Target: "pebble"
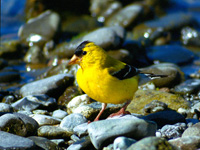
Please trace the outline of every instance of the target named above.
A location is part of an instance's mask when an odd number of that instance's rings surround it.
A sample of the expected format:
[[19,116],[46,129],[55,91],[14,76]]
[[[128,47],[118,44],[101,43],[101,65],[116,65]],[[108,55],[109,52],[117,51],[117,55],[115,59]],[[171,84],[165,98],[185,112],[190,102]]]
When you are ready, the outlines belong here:
[[32,46],[34,44],[41,45],[50,40],[53,38],[58,30],[59,25],[60,21],[60,18],[58,14],[52,11],[48,10],[36,17],[28,20],[28,21],[25,25],[21,26],[18,32],[18,34],[21,40],[25,43],[29,44],[29,46]]
[[161,62],[167,62],[181,65],[184,64],[191,62],[194,58],[194,53],[189,50],[188,49],[178,45],[163,45],[159,46],[155,46],[148,48],[147,53],[148,58],[150,58],[152,60],[159,60]]
[[157,112],[162,111],[168,109],[168,107],[166,103],[158,101],[159,100],[154,100],[152,101],[148,104],[144,106],[143,111],[144,111],[144,115],[146,115]]
[[186,128],[186,124],[184,123],[177,123],[173,125],[168,125],[168,124],[164,126],[159,130],[161,134],[160,138],[161,137],[169,139],[181,137],[181,136],[183,132]]
[[15,134],[21,136],[25,136],[27,135],[27,131],[25,123],[21,120],[21,118],[13,114],[8,113],[3,115],[0,118],[0,130],[3,131]]
[[98,149],[104,146],[115,139],[116,137],[121,136],[127,136],[131,138],[133,138],[137,140],[148,136],[154,136],[157,128],[157,126],[156,124],[152,122],[148,122],[142,119],[124,119],[123,117],[120,119],[112,119],[99,121],[90,123],[88,126],[88,131],[91,141],[96,149]]
[[57,119],[62,119],[68,115],[69,114],[65,111],[58,109],[60,110],[57,110],[53,111],[52,117],[59,118]]
[[134,143],[136,143],[136,140],[135,140],[131,138],[124,137],[120,136],[122,137],[118,137],[115,139],[113,144],[114,150],[125,150],[131,145]]
[[14,115],[18,117],[22,120],[25,125],[27,133],[26,132],[26,136],[36,135],[37,133],[37,129],[39,128],[39,124],[36,122],[37,121],[27,115],[19,113],[14,113]]
[[85,136],[87,137],[84,137],[70,145],[67,149],[68,150],[75,150],[88,149],[88,150],[91,149],[91,150],[94,149],[94,148],[92,144],[89,136]]
[[81,137],[88,134],[88,123],[86,122],[87,123],[83,123],[74,127],[73,129],[73,133],[79,136],[80,137]]
[[143,15],[141,15],[144,10],[145,9],[141,6],[143,5],[135,4],[131,4],[127,6],[118,11],[105,21],[105,25],[108,26],[121,26],[125,28],[128,27],[135,22],[136,22],[137,19],[142,16]]
[[32,111],[39,108],[45,108],[49,107],[50,108],[53,104],[55,108],[56,101],[55,99],[48,96],[44,94],[40,94],[38,95],[32,95],[32,96],[30,95],[23,98],[17,101],[11,105],[15,110],[21,110]]
[[166,75],[168,76],[164,78],[160,78],[150,81],[154,83],[156,87],[173,87],[181,82],[183,77],[183,74],[178,66],[172,63],[158,63],[160,64],[155,64],[148,67],[142,69],[145,69],[145,72],[150,73],[162,75]]
[[0,131],[0,149],[6,149],[4,150],[13,149],[20,149],[18,150],[25,149],[37,149],[37,148],[33,141],[27,138],[26,138],[16,135],[2,131]]
[[174,88],[173,92],[180,94],[185,94],[183,95],[195,93],[199,91],[200,89],[200,79],[189,79],[176,86]]
[[73,132],[73,128],[76,126],[87,122],[87,120],[82,114],[74,113],[72,114],[71,114],[67,116],[61,121],[60,126],[62,128],[67,131],[69,131]]
[[31,140],[35,142],[34,143],[39,147],[38,149],[53,150],[59,150],[61,149],[57,146],[58,145],[53,142],[47,139],[48,138],[33,136],[29,136],[31,137],[27,137]]
[[72,132],[65,130],[60,127],[47,125],[43,125],[45,126],[42,126],[37,130],[38,136],[45,137],[51,139],[57,139],[61,138],[65,139],[69,139],[72,134]]
[[174,149],[167,140],[163,138],[153,137],[146,137],[139,141],[134,144],[133,144],[126,150],[135,150],[133,149],[142,150],[166,150],[164,149],[169,150],[174,150]]
[[199,144],[200,142],[200,137],[199,135],[197,136],[187,136],[174,139],[170,140],[169,141],[170,144],[174,147],[176,148],[174,149],[189,150],[196,150],[200,148]]
[[145,106],[147,104],[154,100],[159,100],[157,101],[163,102],[167,104],[169,109],[176,110],[178,110],[180,108],[185,108],[185,109],[189,108],[190,105],[189,104],[186,100],[179,95],[169,93],[160,91],[152,90],[144,90],[138,89],[135,94],[130,104],[128,105],[127,110],[128,111],[131,113],[134,113],[143,114],[143,109]]
[[191,136],[199,136],[200,134],[200,123],[197,123],[188,128],[183,132],[182,137]]
[[34,114],[29,117],[32,117],[34,119],[38,122],[39,126],[48,125],[56,125],[60,123],[61,121],[61,120],[54,117],[48,116],[46,115]]
[[31,82],[32,83],[28,83],[21,87],[20,92],[20,94],[24,97],[30,95],[45,94],[51,97],[57,97],[61,95],[64,91],[66,87],[70,85],[73,81],[73,76],[69,74],[59,74],[57,75],[56,75],[43,79]]
[[4,103],[0,103],[0,112],[13,112],[13,109],[11,105]]
[[162,128],[164,125],[169,124],[181,123],[185,123],[186,121],[184,116],[180,114],[175,111],[171,110],[165,110],[167,111],[162,111],[154,113],[148,115],[143,117],[143,119],[156,122],[158,126],[158,129]]

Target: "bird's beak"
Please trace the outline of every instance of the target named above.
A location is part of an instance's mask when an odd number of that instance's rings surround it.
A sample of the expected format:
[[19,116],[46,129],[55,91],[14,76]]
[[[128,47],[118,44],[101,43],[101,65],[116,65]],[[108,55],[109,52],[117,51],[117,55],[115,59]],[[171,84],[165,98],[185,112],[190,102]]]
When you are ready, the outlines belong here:
[[75,64],[79,64],[80,62],[80,58],[78,56],[74,55],[73,56],[69,62],[68,64],[70,65]]

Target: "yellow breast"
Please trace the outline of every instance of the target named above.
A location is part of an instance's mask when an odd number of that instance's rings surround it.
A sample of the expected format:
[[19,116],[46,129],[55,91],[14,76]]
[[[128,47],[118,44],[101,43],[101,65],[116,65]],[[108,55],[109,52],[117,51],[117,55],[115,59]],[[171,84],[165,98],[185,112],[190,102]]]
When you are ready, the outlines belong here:
[[76,77],[78,83],[80,87],[87,95],[95,100],[96,100],[103,103],[107,103],[118,104],[126,102],[127,100],[131,100],[138,87],[138,81],[137,77],[133,77],[128,79],[122,80],[120,80],[114,77],[109,74],[107,69],[100,70],[100,69],[95,68],[91,68],[84,70],[80,68],[77,73]]

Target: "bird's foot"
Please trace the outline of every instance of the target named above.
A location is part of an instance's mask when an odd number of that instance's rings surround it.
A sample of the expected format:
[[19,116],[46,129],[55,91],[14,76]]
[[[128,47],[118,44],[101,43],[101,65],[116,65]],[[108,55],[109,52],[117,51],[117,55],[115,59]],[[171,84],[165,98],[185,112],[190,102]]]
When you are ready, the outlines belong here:
[[125,111],[124,107],[123,109],[122,107],[119,111],[108,116],[108,118],[111,118],[115,116],[119,116],[128,114],[132,114],[128,111]]

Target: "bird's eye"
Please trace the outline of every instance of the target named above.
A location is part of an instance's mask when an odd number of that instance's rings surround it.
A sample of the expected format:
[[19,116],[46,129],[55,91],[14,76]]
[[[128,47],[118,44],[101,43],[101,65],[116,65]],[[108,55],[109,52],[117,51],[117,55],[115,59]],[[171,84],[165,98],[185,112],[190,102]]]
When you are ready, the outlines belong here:
[[85,55],[88,53],[85,51],[84,50],[82,54]]

